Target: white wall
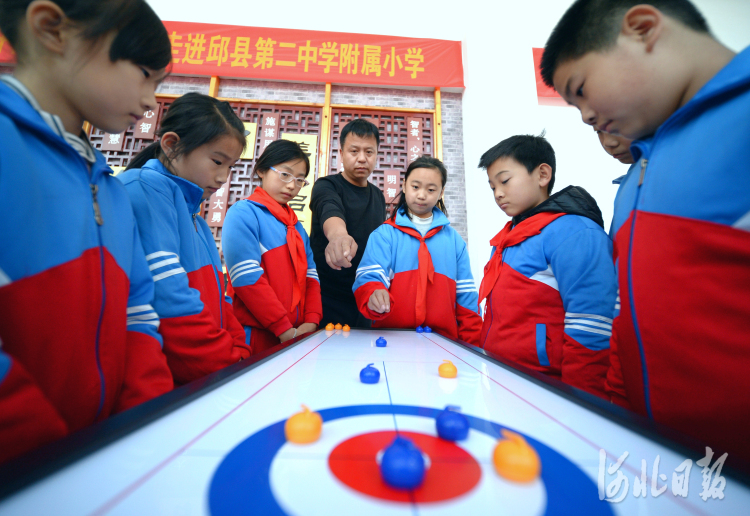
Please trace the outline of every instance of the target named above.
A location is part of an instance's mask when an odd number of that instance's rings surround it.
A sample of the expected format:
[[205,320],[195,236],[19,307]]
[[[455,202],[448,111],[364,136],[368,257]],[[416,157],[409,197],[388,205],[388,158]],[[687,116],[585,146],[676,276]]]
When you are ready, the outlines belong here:
[[[597,199],[608,229],[616,189],[611,180],[626,172],[627,168],[604,153],[592,129],[581,122],[578,111],[573,108],[538,106],[536,94],[531,47],[543,47],[551,30],[572,1],[566,0],[507,1],[471,0],[380,0],[357,2],[322,0],[294,0],[263,2],[256,0],[212,0],[208,3],[179,0],[148,0],[156,11],[165,20],[376,34],[458,40],[463,41],[466,90],[463,103],[466,180],[470,255],[477,285],[490,250],[488,241],[506,222],[507,218],[494,203],[484,172],[476,168],[480,155],[490,147],[508,136],[526,133],[537,134],[544,129],[557,154],[556,191],[570,184],[583,186]],[[750,0],[693,0],[707,19],[714,35],[737,52],[750,44]]]

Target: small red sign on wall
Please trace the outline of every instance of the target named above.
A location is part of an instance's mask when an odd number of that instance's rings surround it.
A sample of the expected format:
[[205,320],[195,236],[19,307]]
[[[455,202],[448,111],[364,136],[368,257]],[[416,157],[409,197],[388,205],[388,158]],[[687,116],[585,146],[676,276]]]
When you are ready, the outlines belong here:
[[392,203],[397,196],[400,189],[400,170],[389,169],[384,171],[384,192],[386,203]]
[[137,122],[134,127],[134,138],[154,140],[156,125],[158,118],[160,106],[159,106],[154,110],[150,110],[145,112],[142,119]]
[[261,143],[260,145],[259,154],[262,154],[266,147],[272,142],[279,139],[279,114],[264,114],[260,122],[260,139]]
[[224,218],[226,213],[229,196],[229,187],[226,183],[214,193],[209,199],[208,210],[205,217],[209,227],[223,227]]
[[104,133],[101,150],[104,151],[122,151],[125,137],[125,130],[121,133],[117,134]]
[[423,145],[422,136],[423,124],[424,122],[422,118],[407,117],[407,130],[408,128],[407,139],[408,162],[411,163],[423,155]]

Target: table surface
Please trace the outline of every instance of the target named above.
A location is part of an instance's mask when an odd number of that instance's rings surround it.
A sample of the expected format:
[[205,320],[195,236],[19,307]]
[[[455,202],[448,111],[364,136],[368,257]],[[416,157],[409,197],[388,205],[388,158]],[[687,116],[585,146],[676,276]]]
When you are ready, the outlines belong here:
[[[393,330],[353,330],[349,332],[320,331],[215,385],[184,403],[16,493],[0,503],[0,514],[301,514],[470,514],[723,514],[746,514],[750,505],[750,488],[726,475],[722,499],[701,499],[704,476],[693,455],[687,497],[673,495],[673,475],[686,458],[684,451],[592,406],[439,335]],[[377,473],[377,452],[398,432],[414,438],[430,464],[422,487],[409,493],[385,487]],[[503,427],[519,433],[535,448],[542,462],[542,476],[530,484],[518,484],[503,479],[493,469],[492,452]],[[300,410],[303,403],[325,419],[321,439],[309,445],[286,443],[282,429],[286,419]],[[468,439],[454,444],[436,439],[435,415],[448,405],[459,406],[472,424]],[[600,500],[599,484],[605,488],[603,495],[618,498],[617,471],[607,469],[627,451],[628,455],[619,470],[627,483],[627,493],[619,504]],[[371,362],[381,373],[380,382],[370,385],[359,382],[359,371]],[[438,366],[447,358],[459,368],[456,380],[438,377]],[[642,460],[645,464],[645,497],[634,496],[641,473]],[[388,340],[385,348],[375,347],[377,337]],[[606,467],[600,467],[601,449],[606,453]],[[651,480],[658,459],[657,483]]]

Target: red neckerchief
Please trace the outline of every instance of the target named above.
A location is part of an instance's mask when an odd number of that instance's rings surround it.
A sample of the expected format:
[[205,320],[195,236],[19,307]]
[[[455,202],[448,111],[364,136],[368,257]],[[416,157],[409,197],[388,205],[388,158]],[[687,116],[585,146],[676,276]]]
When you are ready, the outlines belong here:
[[530,237],[541,233],[542,229],[559,217],[566,215],[565,213],[555,213],[543,212],[524,220],[512,229],[512,220],[508,222],[502,230],[494,237],[490,240],[490,244],[495,248],[495,253],[485,267],[479,293],[479,303],[488,296],[495,285],[499,276],[502,263],[502,255],[504,249],[518,244]]
[[415,229],[398,225],[393,219],[388,219],[385,223],[419,240],[420,244],[418,255],[418,278],[416,302],[416,325],[420,326],[425,323],[426,316],[427,286],[428,282],[433,284],[434,272],[434,268],[430,253],[424,241],[442,230],[444,226],[439,226],[430,230],[423,236]]
[[273,216],[287,228],[286,239],[295,273],[296,281],[293,282],[292,310],[299,304],[301,313],[304,314],[304,294],[306,287],[307,263],[306,251],[303,240],[295,226],[298,221],[296,214],[288,205],[281,205],[260,187],[256,187],[252,195],[246,199],[265,206]]

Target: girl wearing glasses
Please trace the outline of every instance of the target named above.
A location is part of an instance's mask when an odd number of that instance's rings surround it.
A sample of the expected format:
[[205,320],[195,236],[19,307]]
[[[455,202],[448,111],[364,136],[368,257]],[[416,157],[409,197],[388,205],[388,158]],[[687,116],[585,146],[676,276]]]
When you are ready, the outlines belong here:
[[154,286],[153,306],[160,319],[144,321],[147,316],[138,314],[138,307],[128,308],[128,324],[147,322],[156,326],[163,337],[163,348],[176,385],[184,384],[250,356],[252,350],[245,342],[244,333],[223,293],[224,286],[220,258],[211,232],[206,222],[198,215],[201,204],[227,181],[245,146],[244,126],[229,104],[201,94],[188,93],[173,102],[156,133],[159,140],[140,152],[130,163],[127,170],[118,176],[128,191]]
[[310,170],[309,159],[297,142],[278,140],[271,143],[257,160],[254,170],[263,183],[246,199],[235,203],[228,211],[223,228],[222,246],[230,281],[227,293],[232,297],[235,314],[245,329],[246,341],[256,353],[293,338],[316,330],[322,317],[322,309],[319,281],[307,233],[288,204],[308,182],[306,178]]

